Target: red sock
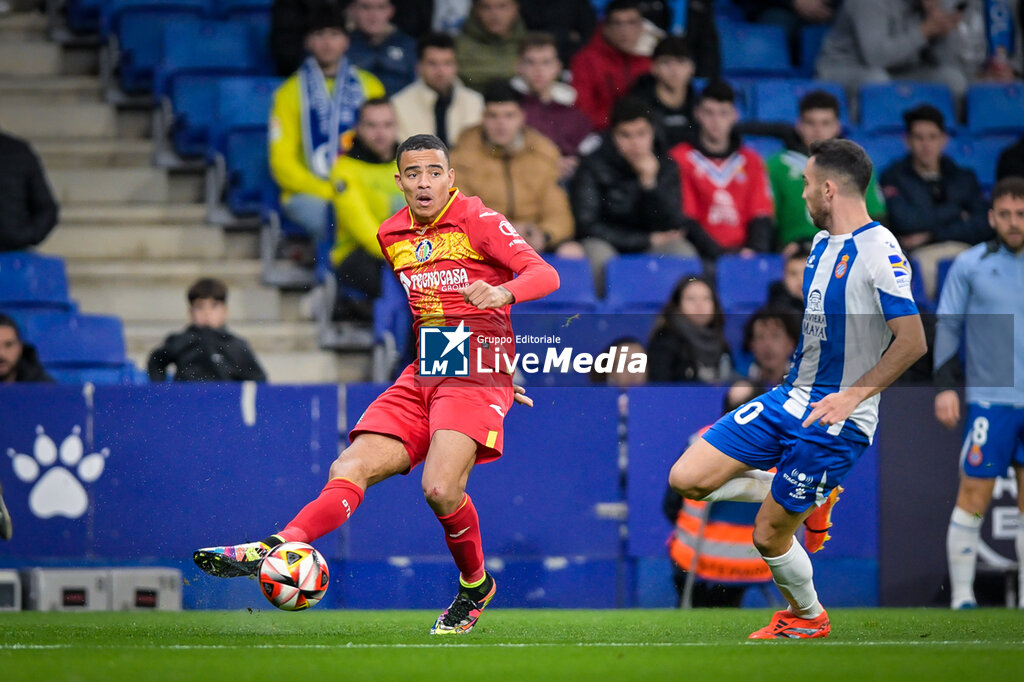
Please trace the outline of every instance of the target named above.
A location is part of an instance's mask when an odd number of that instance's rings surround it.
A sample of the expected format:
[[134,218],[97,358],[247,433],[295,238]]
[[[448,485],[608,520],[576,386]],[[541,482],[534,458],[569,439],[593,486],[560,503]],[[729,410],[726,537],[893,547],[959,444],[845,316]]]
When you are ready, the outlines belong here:
[[329,480],[317,498],[305,506],[285,528],[276,534],[285,541],[310,542],[338,528],[348,520],[365,497],[363,489],[353,482],[343,477]]
[[478,515],[470,497],[466,494],[460,507],[453,513],[446,516],[437,516],[445,531],[445,539],[464,582],[473,583],[484,577],[484,561]]

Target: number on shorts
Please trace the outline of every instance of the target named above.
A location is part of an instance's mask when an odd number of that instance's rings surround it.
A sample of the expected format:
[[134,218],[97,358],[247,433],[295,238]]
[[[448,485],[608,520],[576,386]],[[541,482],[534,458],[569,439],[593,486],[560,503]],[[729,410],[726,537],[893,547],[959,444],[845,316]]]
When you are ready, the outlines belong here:
[[755,401],[747,404],[738,409],[734,414],[734,421],[741,425],[745,425],[758,417],[764,408],[763,404]]
[[971,432],[972,442],[979,447],[985,445],[987,441],[987,434],[989,426],[989,422],[987,418],[983,416],[979,416],[974,420]]

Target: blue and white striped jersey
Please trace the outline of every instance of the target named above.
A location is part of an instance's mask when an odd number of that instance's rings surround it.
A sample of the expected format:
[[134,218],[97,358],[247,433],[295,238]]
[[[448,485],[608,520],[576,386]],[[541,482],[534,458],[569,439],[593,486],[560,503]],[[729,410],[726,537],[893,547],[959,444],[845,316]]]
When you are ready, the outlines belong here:
[[[877,222],[872,222],[849,234],[835,235],[822,231],[815,237],[805,271],[803,289],[805,305],[801,336],[790,371],[782,387],[787,397],[783,409],[802,421],[810,412],[809,404],[852,385],[878,362],[893,337],[886,321],[895,318],[919,313],[911,294],[911,272],[909,264],[892,233]],[[848,419],[828,427],[828,433],[871,442],[877,423],[879,394],[861,402]]]

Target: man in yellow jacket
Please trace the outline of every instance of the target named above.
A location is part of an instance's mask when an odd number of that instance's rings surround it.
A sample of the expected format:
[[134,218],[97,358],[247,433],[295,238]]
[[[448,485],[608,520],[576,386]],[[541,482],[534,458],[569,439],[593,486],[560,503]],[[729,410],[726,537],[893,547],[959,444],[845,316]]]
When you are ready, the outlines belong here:
[[317,242],[326,238],[330,221],[330,205],[334,198],[334,188],[328,176],[340,152],[342,135],[355,125],[360,107],[366,100],[384,96],[384,87],[374,75],[351,66],[345,56],[349,43],[343,16],[326,5],[311,16],[305,44],[310,57],[275,92],[269,132],[269,161],[271,174],[281,190],[281,206],[285,215],[304,229]]

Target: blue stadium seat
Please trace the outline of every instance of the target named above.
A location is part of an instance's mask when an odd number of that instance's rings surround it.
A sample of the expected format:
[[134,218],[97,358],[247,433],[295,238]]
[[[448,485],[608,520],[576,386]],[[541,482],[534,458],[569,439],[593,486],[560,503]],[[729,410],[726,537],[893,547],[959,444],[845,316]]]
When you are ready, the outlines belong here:
[[612,259],[606,266],[606,304],[611,310],[619,312],[646,312],[659,310],[667,301],[674,287],[684,276],[703,274],[703,265],[699,258],[692,258],[639,254],[629,254]]
[[800,49],[798,70],[802,76],[809,78],[814,76],[816,60],[825,37],[831,28],[830,24],[812,24],[803,26],[800,30]]
[[176,151],[182,155],[193,156],[205,154],[209,141],[210,128],[216,116],[217,90],[219,79],[227,75],[240,75],[256,71],[257,58],[252,50],[248,26],[214,21],[191,20],[166,27],[163,36],[163,55],[155,73],[154,91],[158,98],[166,97],[175,116],[172,137]]
[[956,122],[952,94],[947,86],[940,84],[897,81],[892,83],[869,84],[862,86],[859,94],[861,113],[860,129],[865,133],[884,133],[901,132],[905,129],[902,116],[905,111],[921,104],[931,104],[942,112],[948,128],[955,128]]
[[923,312],[934,312],[936,307],[934,302],[928,296],[926,292],[923,280],[919,275],[920,270],[920,266],[916,259],[911,256],[908,261],[914,274],[911,281],[911,293],[913,298],[919,309]]
[[224,146],[224,154],[227,174],[226,203],[234,215],[254,215],[259,213],[263,205],[265,187],[272,182],[268,165],[267,136],[266,129],[260,130],[242,130],[229,132],[226,136]]
[[547,255],[544,259],[558,271],[561,284],[557,290],[542,299],[516,304],[516,309],[522,312],[554,313],[559,312],[589,312],[597,309],[598,305],[590,263],[585,259],[568,259]]
[[1019,82],[1007,84],[983,83],[971,85],[966,95],[967,111],[967,128],[972,135],[983,135],[1003,133],[1024,133],[1024,86]]
[[266,132],[274,92],[282,82],[281,78],[262,76],[234,76],[220,79],[217,84],[215,111],[215,118],[210,128],[210,144],[213,151],[224,151],[227,133],[233,132],[262,130]]
[[725,46],[742,46],[742,49],[723,49],[722,54],[722,72],[727,77],[752,76],[793,76],[795,72],[790,62],[790,55],[784,31],[780,26],[725,21],[718,24],[721,44]]
[[[940,296],[941,294],[942,288],[948,275],[950,269],[953,263],[953,259],[942,259],[937,264],[936,290]],[[936,298],[936,306],[938,301],[938,295]]]
[[822,90],[834,95],[840,102],[840,120],[845,127],[849,125],[848,112],[845,91],[839,84],[831,82],[800,79],[763,79],[753,85],[754,118],[761,121],[779,121],[789,123],[795,122],[799,115],[798,103],[807,93],[817,90]]
[[880,176],[883,171],[896,160],[902,158],[908,154],[903,135],[899,134],[873,135],[857,133],[850,135],[849,139],[861,145],[873,162],[876,177]]
[[137,385],[149,383],[148,375],[128,360],[121,367],[68,368],[64,367],[47,368],[47,372],[60,384],[73,385],[79,385],[89,383],[96,385]]
[[100,31],[103,39],[116,38],[119,52],[118,66],[120,87],[127,93],[142,93],[153,90],[153,73],[161,57],[163,47],[162,38],[165,26],[174,25],[204,16],[208,10],[208,0],[109,0],[102,6]]
[[[982,187],[986,192],[990,191],[996,180],[996,169],[1000,153],[1008,146],[1014,143],[1016,139],[1013,135],[1003,136],[972,137],[960,136],[951,139],[946,152],[956,163],[969,167],[975,172]],[[1024,118],[1024,108],[1019,114]]]
[[126,361],[125,343],[121,319],[112,316],[68,313],[37,314],[27,319],[24,334],[25,338],[35,344],[41,361],[48,368],[122,368]]
[[784,145],[783,141],[777,137],[767,136],[750,135],[743,137],[742,141],[744,145],[753,149],[763,159],[767,159],[783,149]]
[[26,252],[0,253],[0,307],[8,309],[28,309],[70,311],[74,309],[74,303],[69,299],[67,278],[63,259]]
[[65,14],[68,28],[75,34],[85,34],[98,32],[100,25],[100,12],[104,2],[100,0],[68,0],[65,4]]
[[735,255],[725,255],[719,258],[716,265],[716,287],[721,304],[727,313],[739,310],[743,311],[755,309],[767,301],[769,284],[783,277],[784,259],[780,254],[759,254],[749,257]]

